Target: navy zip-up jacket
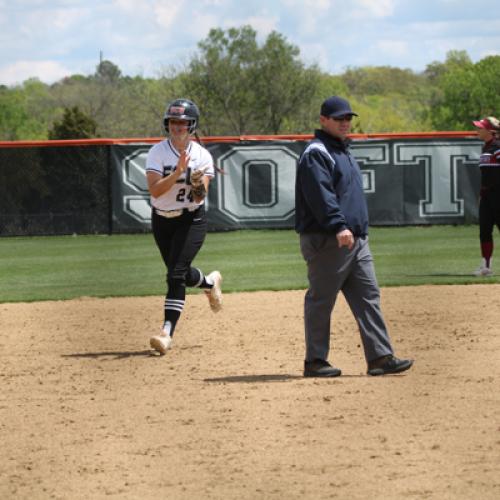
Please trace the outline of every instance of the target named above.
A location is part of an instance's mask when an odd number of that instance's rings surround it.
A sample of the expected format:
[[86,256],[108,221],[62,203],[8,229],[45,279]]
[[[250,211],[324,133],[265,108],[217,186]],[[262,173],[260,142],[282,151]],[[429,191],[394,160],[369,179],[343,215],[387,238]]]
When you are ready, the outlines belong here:
[[297,167],[295,194],[295,228],[298,233],[325,232],[335,234],[345,229],[349,229],[355,237],[362,237],[368,235],[368,211],[362,183],[362,175],[358,164],[349,151],[347,142],[333,137],[321,130],[315,130],[315,137],[308,145],[301,156]]

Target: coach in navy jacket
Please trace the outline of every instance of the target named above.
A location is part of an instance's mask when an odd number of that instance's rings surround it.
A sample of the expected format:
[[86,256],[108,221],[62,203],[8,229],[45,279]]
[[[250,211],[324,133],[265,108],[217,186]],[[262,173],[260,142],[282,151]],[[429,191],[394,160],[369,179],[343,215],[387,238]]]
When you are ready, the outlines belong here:
[[338,292],[342,291],[357,321],[363,345],[369,375],[382,375],[401,372],[411,368],[413,361],[395,358],[389,336],[380,308],[380,293],[375,275],[372,256],[368,244],[368,213],[359,165],[349,151],[347,135],[350,131],[352,117],[358,115],[352,111],[348,101],[337,96],[332,96],[323,102],[320,113],[321,130],[315,130],[315,137],[307,146],[300,158],[297,170],[296,187],[295,227],[300,236],[301,252],[307,264],[309,287],[306,293],[304,309],[306,349],[304,367],[304,377],[333,377],[341,374],[341,370],[331,365],[327,360],[330,347],[330,326],[331,316]]

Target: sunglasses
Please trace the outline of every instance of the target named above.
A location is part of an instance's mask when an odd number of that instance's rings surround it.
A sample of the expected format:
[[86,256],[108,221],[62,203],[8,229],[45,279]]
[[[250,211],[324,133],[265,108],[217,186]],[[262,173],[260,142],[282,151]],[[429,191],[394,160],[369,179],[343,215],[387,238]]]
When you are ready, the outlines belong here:
[[345,116],[336,117],[332,117],[333,120],[338,122],[347,121],[349,122],[352,121],[353,115],[343,115]]

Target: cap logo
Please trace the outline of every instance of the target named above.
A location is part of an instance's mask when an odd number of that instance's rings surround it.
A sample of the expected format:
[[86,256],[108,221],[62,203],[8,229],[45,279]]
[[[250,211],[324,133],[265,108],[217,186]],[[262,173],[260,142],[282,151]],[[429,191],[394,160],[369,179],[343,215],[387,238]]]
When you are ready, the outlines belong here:
[[186,107],[178,106],[172,106],[170,109],[170,113],[174,114],[178,114],[180,115],[184,114],[185,108]]

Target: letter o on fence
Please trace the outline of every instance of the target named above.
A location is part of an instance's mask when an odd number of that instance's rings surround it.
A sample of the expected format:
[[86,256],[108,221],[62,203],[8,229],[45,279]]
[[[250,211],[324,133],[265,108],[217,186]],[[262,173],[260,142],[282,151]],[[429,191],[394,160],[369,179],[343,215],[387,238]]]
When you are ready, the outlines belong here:
[[295,152],[282,145],[268,147],[260,146],[236,146],[218,159],[218,165],[226,173],[218,177],[218,209],[228,217],[237,222],[274,221],[286,220],[294,213],[294,205],[295,175],[298,156]]

